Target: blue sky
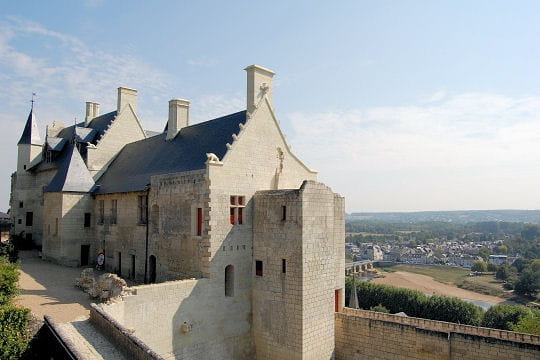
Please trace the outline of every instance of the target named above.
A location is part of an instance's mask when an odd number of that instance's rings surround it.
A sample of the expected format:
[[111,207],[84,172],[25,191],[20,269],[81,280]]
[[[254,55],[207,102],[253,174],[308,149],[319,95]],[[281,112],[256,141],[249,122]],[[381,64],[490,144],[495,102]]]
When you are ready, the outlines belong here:
[[167,116],[167,100],[174,97],[190,98],[193,122],[198,122],[245,108],[245,66],[255,63],[276,70],[274,98],[275,109],[294,152],[311,167],[320,171],[319,179],[346,197],[347,211],[494,209],[540,209],[540,42],[540,3],[533,1],[341,1],[337,2],[317,1],[273,2],[237,1],[220,2],[87,0],[83,1],[0,1],[0,150],[3,158],[0,173],[0,211],[8,208],[10,175],[16,166],[16,144],[28,112],[31,92],[37,92],[36,113],[43,136],[45,125],[57,119],[70,124],[74,118],[84,119],[85,101],[99,101],[102,113],[114,109],[118,85],[139,89],[139,114],[146,129],[162,130]]

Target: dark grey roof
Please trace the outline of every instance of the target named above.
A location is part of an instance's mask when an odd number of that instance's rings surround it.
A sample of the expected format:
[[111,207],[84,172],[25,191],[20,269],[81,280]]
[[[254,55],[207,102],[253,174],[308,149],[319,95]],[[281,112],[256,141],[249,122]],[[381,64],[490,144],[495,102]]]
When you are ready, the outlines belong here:
[[[93,119],[88,125],[88,127],[84,127],[84,122],[69,126],[61,130],[57,136],[66,139],[71,140],[73,137],[74,128],[77,127],[76,133],[78,137],[81,137],[81,142],[88,142],[97,143],[103,135],[107,129],[109,125],[113,122],[117,115],[117,111],[112,111],[114,112],[107,113]],[[86,131],[93,133],[93,138],[89,141],[88,140]],[[91,129],[85,131],[81,129]],[[91,132],[93,129],[96,132]]]
[[124,147],[97,183],[100,187],[96,193],[111,193],[144,190],[152,175],[182,172],[205,168],[205,163],[207,159],[206,153],[214,153],[221,160],[227,151],[226,143],[233,143],[232,134],[239,134],[239,124],[246,124],[246,110],[236,113],[212,120],[183,128],[173,140],[166,141],[166,133],[132,143]]
[[45,192],[57,192],[61,191],[66,192],[89,192],[94,186],[94,182],[75,145],[71,143],[69,143],[64,152],[67,155],[63,158],[62,163],[57,172],[45,190]]
[[21,137],[18,144],[26,144],[43,145],[40,137],[38,128],[32,108],[29,114],[26,123]]
[[62,138],[54,137],[47,137],[46,141],[48,149],[54,151],[61,151],[67,142],[67,140]]

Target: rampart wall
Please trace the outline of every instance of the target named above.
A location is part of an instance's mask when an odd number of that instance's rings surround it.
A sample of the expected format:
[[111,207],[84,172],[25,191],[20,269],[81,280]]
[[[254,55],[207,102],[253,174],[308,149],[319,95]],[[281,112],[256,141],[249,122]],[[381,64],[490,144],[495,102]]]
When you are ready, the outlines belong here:
[[346,308],[341,312],[335,314],[336,322],[335,330],[336,338],[335,360],[364,359],[496,359],[531,359],[540,358],[540,336],[519,333],[410,317],[406,317],[363,310]]

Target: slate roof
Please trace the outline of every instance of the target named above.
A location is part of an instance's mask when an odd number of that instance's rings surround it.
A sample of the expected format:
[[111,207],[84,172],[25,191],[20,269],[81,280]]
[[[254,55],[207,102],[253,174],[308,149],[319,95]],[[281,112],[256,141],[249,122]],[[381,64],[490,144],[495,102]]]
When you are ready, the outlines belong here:
[[33,111],[33,109],[31,109],[26,122],[23,132],[18,144],[26,144],[43,145],[40,137],[38,128]]
[[46,141],[48,150],[57,151],[61,151],[67,142],[67,140],[62,138],[54,137],[47,137]]
[[[73,138],[73,133],[75,128],[77,137],[82,139],[78,141],[85,142],[90,142],[96,144],[100,139],[103,135],[107,128],[113,121],[117,115],[117,111],[112,111],[114,112],[107,113],[93,119],[88,125],[88,127],[84,127],[84,122],[69,126],[61,130],[57,136],[63,138],[70,140]],[[90,134],[92,138],[89,139]]]
[[65,155],[57,172],[49,184],[45,189],[45,192],[57,192],[61,191],[66,192],[89,192],[94,187],[95,183],[75,145],[71,143],[66,146]]
[[204,169],[207,158],[206,153],[214,153],[221,160],[227,151],[226,144],[233,141],[232,134],[239,134],[239,124],[246,124],[246,110],[236,113],[205,122],[182,128],[174,139],[166,141],[166,133],[161,134],[126,145],[121,151],[97,183],[101,187],[95,192],[101,194],[144,190],[153,175],[172,173]]

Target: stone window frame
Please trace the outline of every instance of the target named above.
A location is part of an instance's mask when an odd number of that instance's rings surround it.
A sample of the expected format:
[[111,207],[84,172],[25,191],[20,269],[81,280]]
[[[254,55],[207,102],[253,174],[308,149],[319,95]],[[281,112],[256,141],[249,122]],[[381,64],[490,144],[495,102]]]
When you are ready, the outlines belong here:
[[138,224],[141,225],[147,225],[148,221],[148,195],[138,195],[137,201],[138,207]]
[[229,205],[230,209],[229,216],[229,223],[232,225],[245,225],[245,212],[244,210],[246,205],[245,196],[243,195],[230,195],[230,200]]
[[263,275],[263,261],[261,260],[255,260],[255,275],[258,277],[262,277]]
[[118,202],[117,199],[111,199],[110,218],[110,225],[117,225],[118,206]]
[[98,203],[98,224],[103,225],[105,220],[105,200],[99,200]]

